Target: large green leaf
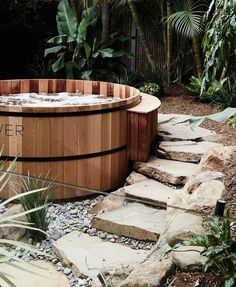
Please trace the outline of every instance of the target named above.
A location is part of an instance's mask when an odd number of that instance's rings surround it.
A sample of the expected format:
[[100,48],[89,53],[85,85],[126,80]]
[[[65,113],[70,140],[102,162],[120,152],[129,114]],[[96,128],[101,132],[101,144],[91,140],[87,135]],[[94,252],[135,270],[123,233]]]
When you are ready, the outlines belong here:
[[204,116],[196,117],[190,119],[190,123],[192,127],[199,126],[204,120],[209,119],[220,123],[224,123],[225,122],[230,118],[236,114],[236,108],[232,108],[230,107],[228,108],[227,108],[221,112],[208,115]]
[[56,20],[57,20],[57,28],[60,35],[62,35],[64,34],[72,37],[75,38],[77,34],[78,25],[75,11],[70,6],[68,2],[68,0],[61,0],[58,7],[58,12]]
[[59,35],[61,36],[57,36],[52,38],[47,41],[47,43],[56,45],[61,44],[66,44],[71,43],[75,41],[71,36],[65,35]]
[[88,62],[89,62],[89,58],[91,53],[91,49],[90,45],[86,42],[84,44],[84,48],[87,61]]
[[60,55],[59,53],[57,60],[53,63],[52,68],[53,72],[55,73],[64,68],[65,67],[64,54],[65,53],[61,53]]
[[67,47],[65,46],[56,46],[54,47],[53,47],[45,49],[44,53],[44,57],[45,57],[50,54],[54,54],[59,52],[61,50]]
[[112,58],[113,56],[113,54],[114,50],[110,48],[103,48],[105,49],[100,49],[95,53],[93,55],[94,58],[97,58],[99,56],[103,58]]
[[81,79],[84,80],[90,80],[91,78],[92,71],[90,70],[86,70],[88,71],[83,71],[81,74]]

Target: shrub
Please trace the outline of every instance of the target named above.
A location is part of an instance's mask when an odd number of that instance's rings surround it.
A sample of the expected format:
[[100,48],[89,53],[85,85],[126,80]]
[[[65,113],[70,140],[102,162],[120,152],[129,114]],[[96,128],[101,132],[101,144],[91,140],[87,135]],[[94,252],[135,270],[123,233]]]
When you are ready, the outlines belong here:
[[140,87],[139,90],[144,93],[150,94],[154,96],[158,96],[160,91],[160,86],[158,84],[154,83],[146,83]]
[[224,277],[225,283],[224,287],[233,287],[236,282],[236,221],[231,221],[229,218],[229,211],[227,217],[222,220],[216,217],[212,218],[209,223],[209,230],[205,235],[200,235],[192,234],[193,237],[192,240],[184,242],[185,245],[194,246],[202,246],[204,249],[201,254],[207,258],[203,265],[203,271],[206,272],[211,269],[214,269],[220,272]]
[[[20,197],[20,202],[26,212],[27,211],[41,206],[45,206],[44,207],[32,213],[27,214],[28,221],[36,228],[41,230],[46,231],[48,226],[47,214],[48,208],[52,201],[52,197],[51,196],[53,187],[54,187],[53,183],[47,182],[47,176],[45,180],[34,179],[29,177],[22,178],[20,184],[11,184],[12,187],[16,194],[26,193],[24,197]],[[45,239],[45,234],[37,230],[29,230],[34,240],[40,240]],[[41,189],[42,191],[37,193],[27,194],[30,190],[38,190]]]

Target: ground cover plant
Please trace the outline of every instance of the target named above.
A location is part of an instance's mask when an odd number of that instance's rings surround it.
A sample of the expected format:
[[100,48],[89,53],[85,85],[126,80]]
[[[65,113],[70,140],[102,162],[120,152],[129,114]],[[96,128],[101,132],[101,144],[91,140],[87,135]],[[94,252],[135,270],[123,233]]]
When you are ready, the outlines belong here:
[[236,221],[231,220],[229,211],[228,210],[227,215],[224,219],[220,219],[214,216],[209,222],[209,230],[203,235],[192,234],[192,240],[184,242],[185,245],[194,246],[200,246],[204,248],[200,255],[207,257],[203,264],[203,271],[206,272],[213,269],[220,273],[224,278],[225,283],[224,286],[227,287],[231,287],[235,286],[236,278]]

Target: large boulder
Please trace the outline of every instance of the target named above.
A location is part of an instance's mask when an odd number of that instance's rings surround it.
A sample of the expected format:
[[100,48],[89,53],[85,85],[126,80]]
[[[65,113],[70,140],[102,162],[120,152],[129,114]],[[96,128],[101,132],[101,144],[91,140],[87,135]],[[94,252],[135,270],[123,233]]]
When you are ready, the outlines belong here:
[[236,146],[228,146],[226,147],[217,147],[209,149],[203,156],[199,165],[199,167],[198,172],[211,171],[218,171],[220,172],[224,170],[225,165],[229,159],[236,151]]
[[[20,241],[26,236],[27,232],[28,231],[24,228],[14,227],[3,227],[5,228],[0,228],[0,238],[3,239],[7,239],[11,240]],[[1,213],[1,217],[5,217],[21,213],[22,212],[24,212],[22,205],[18,204],[16,204],[6,210],[2,215]],[[15,218],[15,220],[25,222],[27,222],[27,218],[26,216],[22,216],[18,218]],[[8,223],[10,222],[6,222],[4,223]]]
[[164,231],[161,235],[166,238],[167,241],[170,246],[174,246],[176,244],[192,238],[191,233],[202,234],[204,233],[203,222],[203,221],[202,217],[194,215],[190,213],[185,213],[181,212],[173,215],[168,218],[168,222]]
[[182,271],[189,271],[187,272],[194,271],[199,271],[202,269],[202,265],[206,259],[205,257],[201,256],[201,252],[203,251],[203,247],[195,246],[181,246],[173,250],[172,255],[172,259],[176,266]]

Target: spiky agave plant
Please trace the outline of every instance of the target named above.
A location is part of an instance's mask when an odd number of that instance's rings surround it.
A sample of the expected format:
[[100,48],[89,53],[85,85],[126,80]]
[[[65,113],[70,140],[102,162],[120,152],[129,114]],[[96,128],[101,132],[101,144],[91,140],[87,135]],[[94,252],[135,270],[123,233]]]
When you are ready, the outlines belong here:
[[[8,274],[1,271],[1,264],[5,263],[13,267],[21,269],[20,267],[15,264],[18,262],[24,262],[22,259],[12,255],[5,247],[10,245],[11,246],[20,247],[26,250],[34,252],[40,255],[45,255],[49,256],[49,255],[39,251],[30,245],[17,241],[6,239],[0,239],[0,278],[10,286],[13,287],[17,287],[11,280]],[[38,211],[44,209],[48,205],[42,205],[19,213],[7,216],[0,216],[0,229],[8,227],[12,227],[23,228],[28,230],[32,230],[46,234],[45,232],[37,228],[33,227],[31,223],[19,220],[19,218]],[[3,171],[5,163],[4,161],[0,161],[0,194],[10,181],[11,173],[14,169],[16,158],[8,167],[5,171]],[[45,190],[45,188],[41,188],[39,189],[32,190],[25,193],[18,194],[4,201],[0,202],[0,209],[6,207],[8,204],[21,199],[25,196],[30,195],[41,192]],[[0,151],[0,159],[2,154],[3,148]]]

